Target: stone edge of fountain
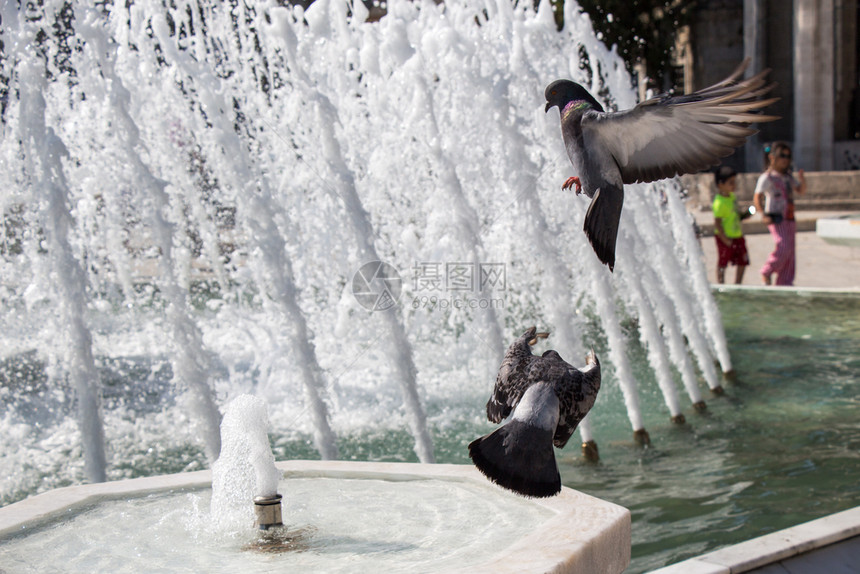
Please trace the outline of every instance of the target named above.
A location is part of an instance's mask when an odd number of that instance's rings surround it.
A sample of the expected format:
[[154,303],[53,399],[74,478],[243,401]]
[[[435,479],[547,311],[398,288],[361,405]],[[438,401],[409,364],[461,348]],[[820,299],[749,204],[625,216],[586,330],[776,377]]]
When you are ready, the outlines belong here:
[[[731,574],[755,571],[768,566],[790,561],[803,555],[805,567],[815,566],[815,571],[828,571],[828,549],[838,552],[839,545],[860,537],[860,505],[853,508],[755,538],[655,570],[651,574]],[[823,551],[814,558],[809,554],[819,550]]]
[[[631,517],[628,509],[565,487],[559,495],[545,499],[530,499],[533,503],[551,511],[554,515],[539,528],[517,541],[483,564],[470,566],[462,572],[492,572],[500,574],[529,571],[569,573],[600,572],[621,572],[629,565],[631,544]],[[65,515],[71,510],[102,501],[180,488],[203,488],[211,486],[211,470],[192,472],[65,487],[39,494],[0,509],[0,539],[17,534],[28,527],[37,526]],[[500,497],[516,496],[490,484],[474,467],[467,465],[338,461],[280,461],[276,465],[286,479],[320,477],[346,479],[374,479],[390,481],[439,480],[477,483],[487,486],[489,492],[496,491]]]
[[860,297],[860,286],[847,288],[843,287],[779,287],[759,285],[742,285],[720,284],[711,284],[711,291],[721,293],[727,292],[748,292],[756,294],[778,295],[811,296],[820,296],[824,297],[835,296]]
[[816,219],[816,234],[828,244],[852,247],[860,247],[860,213],[853,213],[849,214]]

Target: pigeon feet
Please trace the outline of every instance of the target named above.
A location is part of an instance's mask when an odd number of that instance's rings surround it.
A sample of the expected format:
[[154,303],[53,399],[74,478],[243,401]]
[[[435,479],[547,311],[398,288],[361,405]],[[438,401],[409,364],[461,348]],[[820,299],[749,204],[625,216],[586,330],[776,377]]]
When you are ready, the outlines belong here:
[[574,176],[567,179],[561,188],[566,190],[572,188],[575,184],[575,192],[578,196],[582,192],[582,188],[580,178]]

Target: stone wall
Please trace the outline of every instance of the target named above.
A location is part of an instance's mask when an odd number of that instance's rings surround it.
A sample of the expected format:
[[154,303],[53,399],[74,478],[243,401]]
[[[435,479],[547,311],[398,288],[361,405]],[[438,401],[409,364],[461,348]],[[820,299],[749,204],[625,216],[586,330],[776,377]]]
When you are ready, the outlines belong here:
[[[807,193],[798,199],[796,204],[798,210],[832,210],[836,211],[851,210],[860,210],[860,171],[839,171],[837,172],[806,172]],[[688,207],[692,209],[700,208],[709,209],[716,191],[713,174],[708,172],[681,176],[682,185],[690,192]],[[736,194],[741,204],[751,204],[756,182],[761,173],[738,173]]]

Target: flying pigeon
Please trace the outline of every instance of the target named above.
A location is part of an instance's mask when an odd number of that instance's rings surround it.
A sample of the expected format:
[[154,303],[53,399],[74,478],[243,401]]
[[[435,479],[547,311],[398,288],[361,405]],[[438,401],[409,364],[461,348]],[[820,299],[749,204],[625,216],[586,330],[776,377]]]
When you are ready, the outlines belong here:
[[593,96],[579,84],[563,79],[552,82],[545,90],[546,111],[555,106],[560,110],[562,135],[566,150],[578,176],[569,178],[562,186],[566,190],[576,185],[576,194],[583,192],[592,199],[585,218],[584,230],[601,262],[614,269],[616,240],[623,201],[623,184],[652,181],[676,175],[696,172],[718,164],[720,159],[729,155],[756,131],[748,124],[777,120],[779,116],[763,115],[756,112],[779,99],[759,99],[772,89],[775,84],[766,84],[767,69],[749,79],[738,80],[748,65],[747,59],[733,74],[721,82],[690,94],[677,96],[662,94],[639,104],[632,109],[616,112],[606,112]]
[[586,357],[586,367],[581,371],[564,361],[556,351],[548,350],[540,356],[532,355],[530,347],[540,338],[546,338],[549,333],[537,333],[535,327],[531,327],[508,348],[499,371],[493,393],[487,404],[487,415],[490,422],[499,423],[513,412],[509,421],[493,432],[476,440],[469,444],[469,454],[477,468],[491,480],[503,487],[528,497],[549,497],[561,491],[561,481],[552,446],[563,449],[577,426],[594,404],[600,385],[600,365],[593,351]]

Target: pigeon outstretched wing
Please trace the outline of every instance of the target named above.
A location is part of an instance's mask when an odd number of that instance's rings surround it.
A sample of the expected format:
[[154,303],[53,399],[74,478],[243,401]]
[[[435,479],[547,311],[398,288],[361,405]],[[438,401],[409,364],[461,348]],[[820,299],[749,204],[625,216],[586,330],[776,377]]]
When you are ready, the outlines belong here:
[[593,406],[601,383],[601,374],[599,362],[593,350],[586,358],[586,367],[579,371],[572,367],[569,371],[569,380],[563,385],[557,386],[559,395],[561,416],[556,428],[553,438],[553,443],[556,448],[563,448],[567,443],[575,430]]
[[718,84],[690,94],[678,96],[662,95],[643,102],[629,110],[611,113],[591,112],[583,116],[581,121],[585,148],[602,147],[614,157],[621,172],[623,183],[648,182],[680,174],[696,172],[718,164],[720,159],[729,155],[757,130],[750,127],[751,123],[777,120],[777,116],[756,113],[779,98],[760,99],[774,86],[765,82],[766,70],[746,80],[737,80],[747,65],[746,61],[733,75]]
[[678,96],[666,94],[650,99],[629,110],[607,113],[587,90],[577,83],[563,79],[552,81],[545,90],[546,111],[558,106],[565,146],[577,175],[568,179],[562,187],[567,190],[575,184],[577,194],[581,192],[592,198],[584,225],[584,230],[601,262],[614,269],[616,240],[623,202],[623,184],[647,182],[680,174],[697,172],[719,163],[720,159],[729,155],[756,131],[749,124],[777,120],[777,116],[760,114],[760,110],[774,102],[778,98],[762,99],[774,86],[765,82],[767,70],[747,79],[740,79],[749,62],[745,61],[732,75],[717,84],[690,94]]

